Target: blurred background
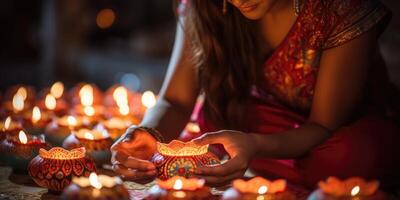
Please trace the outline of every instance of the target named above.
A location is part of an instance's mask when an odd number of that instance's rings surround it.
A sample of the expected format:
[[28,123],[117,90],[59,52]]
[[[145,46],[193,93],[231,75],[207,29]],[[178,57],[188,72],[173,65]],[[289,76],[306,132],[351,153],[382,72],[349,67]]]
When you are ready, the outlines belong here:
[[[58,79],[70,86],[81,81],[92,82],[104,89],[115,83],[122,83],[132,89],[141,91],[148,90],[158,91],[163,80],[173,43],[176,26],[172,0],[136,0],[132,1],[122,0],[34,0],[27,1],[16,0],[2,0],[0,7],[0,88],[1,92],[11,85],[22,83],[32,85],[38,88],[49,85]],[[381,49],[388,65],[391,79],[400,87],[400,2],[396,0],[382,0],[393,12],[393,18],[388,28],[381,37]]]

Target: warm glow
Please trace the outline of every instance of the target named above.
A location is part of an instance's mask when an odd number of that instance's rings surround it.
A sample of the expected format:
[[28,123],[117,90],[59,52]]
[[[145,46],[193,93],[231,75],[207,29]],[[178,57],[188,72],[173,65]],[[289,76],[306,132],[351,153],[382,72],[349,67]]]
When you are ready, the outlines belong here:
[[163,143],[157,143],[157,149],[160,154],[171,156],[189,156],[200,155],[204,154],[208,152],[208,145],[199,146],[192,142],[185,142],[187,143],[178,140],[174,140],[167,144]]
[[117,87],[114,91],[113,94],[113,96],[114,100],[118,106],[120,106],[127,105],[128,103],[128,92],[126,88],[122,86]]
[[92,172],[89,177],[90,185],[98,189],[101,189],[102,188],[102,184],[99,181],[96,173]]
[[[123,184],[123,181],[118,177],[113,177],[101,174],[96,176],[98,181],[102,186],[103,187],[109,188],[113,188],[115,185],[119,185]],[[82,177],[74,177],[72,178],[72,182],[80,186],[81,187],[86,187],[91,186],[90,177],[80,176]],[[92,179],[94,179],[93,177]]]
[[153,92],[149,91],[145,91],[147,92],[144,92],[141,99],[142,103],[146,108],[150,108],[154,106],[156,103],[156,98]]
[[56,98],[58,99],[59,98],[63,95],[64,90],[64,86],[62,82],[57,82],[55,83],[54,83],[50,89],[50,91],[51,95],[52,95]]
[[88,116],[94,116],[95,112],[95,111],[94,107],[90,106],[85,106],[83,112],[84,110],[84,113]]
[[108,9],[102,9],[97,15],[96,20],[96,24],[97,24],[99,28],[104,29],[108,28],[112,26],[115,20],[116,16],[115,17],[115,13],[112,9],[106,8]]
[[268,189],[268,187],[264,185],[263,184],[260,188],[259,186],[258,193],[258,194],[262,195],[266,193],[267,193]]
[[68,116],[67,119],[68,126],[73,127],[77,125],[77,121],[75,117],[71,116]]
[[355,196],[359,194],[360,190],[360,188],[358,185],[354,187],[353,188],[351,191],[351,196]]
[[54,110],[56,107],[56,99],[53,95],[49,94],[47,95],[46,96],[45,101],[45,105],[48,110]]
[[119,110],[120,114],[125,116],[129,114],[130,110],[129,106],[127,105],[121,105],[123,106],[119,106]]
[[186,129],[188,131],[194,133],[198,133],[200,132],[200,128],[198,124],[196,123],[191,122],[187,124]]
[[35,106],[32,111],[32,123],[34,123],[34,124],[38,122],[39,120],[40,122],[41,117],[41,113],[39,108],[36,106]]
[[24,131],[21,130],[19,133],[19,139],[22,144],[26,144],[27,142],[27,137]]
[[7,130],[10,128],[12,120],[10,116],[8,116],[5,121],[4,124],[4,129]]
[[84,134],[84,138],[90,140],[94,140],[94,138],[93,134],[89,132],[85,132]]
[[70,150],[70,151],[60,147],[55,147],[47,151],[46,149],[42,149],[42,147],[39,151],[39,154],[42,158],[51,159],[65,160],[72,159],[79,159],[85,157],[85,155],[86,151],[84,147],[82,147]]
[[183,186],[182,180],[181,179],[177,179],[174,184],[173,187],[174,190],[181,190]]
[[27,91],[25,87],[21,87],[17,90],[16,94],[20,94],[23,98],[23,100],[26,100],[27,96]]
[[92,106],[93,102],[93,87],[91,85],[87,84],[80,89],[79,94],[82,106]]
[[18,112],[23,110],[24,108],[24,98],[22,94],[17,92],[13,97],[12,103],[14,110]]

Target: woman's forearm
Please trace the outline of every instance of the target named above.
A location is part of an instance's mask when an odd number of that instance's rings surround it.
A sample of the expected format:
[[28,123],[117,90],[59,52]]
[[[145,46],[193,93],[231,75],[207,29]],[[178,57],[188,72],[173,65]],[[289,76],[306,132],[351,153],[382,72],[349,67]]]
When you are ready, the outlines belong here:
[[148,110],[145,115],[140,125],[157,129],[162,135],[165,140],[169,141],[177,138],[186,125],[189,119],[191,114],[191,110],[186,108],[182,108],[179,106],[169,102],[168,100],[163,99],[159,99],[154,107]]
[[254,140],[257,149],[258,155],[265,157],[281,159],[294,158],[302,156],[308,152],[313,148],[320,144],[327,139],[330,135],[330,131],[323,127],[317,124],[313,123],[307,123],[296,129],[292,129],[281,133],[272,134],[268,135],[256,134],[251,134]]

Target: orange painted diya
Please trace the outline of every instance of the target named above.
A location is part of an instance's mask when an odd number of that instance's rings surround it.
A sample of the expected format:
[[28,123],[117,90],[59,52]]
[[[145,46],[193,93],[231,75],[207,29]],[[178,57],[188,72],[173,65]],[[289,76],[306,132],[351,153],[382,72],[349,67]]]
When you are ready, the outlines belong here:
[[93,160],[85,155],[85,148],[77,148],[69,151],[60,147],[55,147],[48,151],[44,149],[40,149],[39,155],[32,159],[28,167],[29,174],[32,178],[39,186],[43,187],[48,188],[50,192],[56,193],[60,192],[67,186],[71,183],[72,177],[80,177],[82,176],[89,177],[90,173],[97,171]]
[[261,177],[256,177],[246,181],[241,179],[233,180],[232,187],[225,191],[222,198],[224,200],[257,200],[261,199],[278,200],[293,200],[296,198],[293,194],[286,190],[286,180],[280,179],[273,181],[268,180]]
[[176,140],[172,140],[169,144],[157,143],[157,153],[153,156],[152,161],[156,166],[158,170],[158,179],[165,180],[174,176],[191,177],[198,166],[202,166],[218,164],[221,162],[215,155],[208,151],[208,145],[201,146],[197,145],[192,142],[187,142],[187,143]]
[[341,180],[335,177],[328,177],[326,181],[320,181],[318,185],[319,185],[319,189],[313,192],[307,200],[380,200],[389,199],[384,193],[379,191],[379,182],[375,180],[371,181],[367,181],[359,177],[352,177],[345,180]]

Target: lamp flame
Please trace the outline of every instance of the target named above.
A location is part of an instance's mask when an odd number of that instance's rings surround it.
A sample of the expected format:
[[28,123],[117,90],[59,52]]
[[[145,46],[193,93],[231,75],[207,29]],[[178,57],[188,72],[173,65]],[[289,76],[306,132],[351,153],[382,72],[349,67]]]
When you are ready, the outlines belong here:
[[84,135],[85,139],[92,140],[94,140],[94,137],[92,133],[88,132],[87,131]]
[[177,179],[174,184],[173,187],[174,190],[181,190],[183,186],[183,184],[182,180],[178,179]]
[[89,177],[89,181],[91,186],[95,187],[96,189],[100,189],[102,188],[102,184],[99,181],[96,173],[92,172]]
[[38,122],[41,118],[41,114],[40,109],[36,106],[35,106],[32,111],[32,123],[34,124]]
[[259,195],[263,195],[263,194],[267,193],[268,189],[269,188],[265,185],[263,185],[259,187],[258,192]]
[[82,106],[92,106],[93,102],[93,87],[91,85],[87,84],[80,89],[79,94]]
[[88,116],[93,116],[95,113],[95,109],[91,106],[85,106],[83,112],[84,110],[84,113]]
[[58,99],[59,98],[63,95],[64,89],[64,84],[61,82],[57,82],[55,83],[51,86],[50,91],[51,95],[52,95],[56,98]]
[[26,101],[27,95],[27,91],[25,87],[21,87],[17,90],[16,94],[18,94],[22,95],[24,101],[25,99]]
[[24,131],[21,130],[19,133],[19,139],[22,144],[26,144],[27,142],[27,137]]
[[11,117],[12,116],[8,116],[5,121],[4,124],[4,129],[7,130],[10,128],[12,120]]
[[45,101],[45,105],[48,110],[54,110],[56,107],[56,99],[53,95],[49,94],[47,95],[46,96]]
[[23,94],[22,94],[18,92],[13,96],[12,104],[15,111],[19,112],[23,110],[24,108],[24,98]]
[[128,92],[126,88],[122,86],[117,87],[114,91],[113,94],[113,96],[114,100],[118,106],[120,106],[127,105],[128,103]]
[[119,106],[119,110],[120,114],[125,116],[129,114],[130,110],[129,106],[127,105],[121,105],[123,106]]
[[351,196],[355,196],[359,194],[360,190],[360,186],[356,185],[358,186],[353,187],[353,189],[351,191]]
[[145,91],[147,92],[144,92],[141,99],[142,103],[147,109],[153,107],[156,103],[156,98],[153,92],[149,91]]
[[75,117],[71,116],[68,116],[67,119],[68,126],[73,127],[77,125],[77,121]]

